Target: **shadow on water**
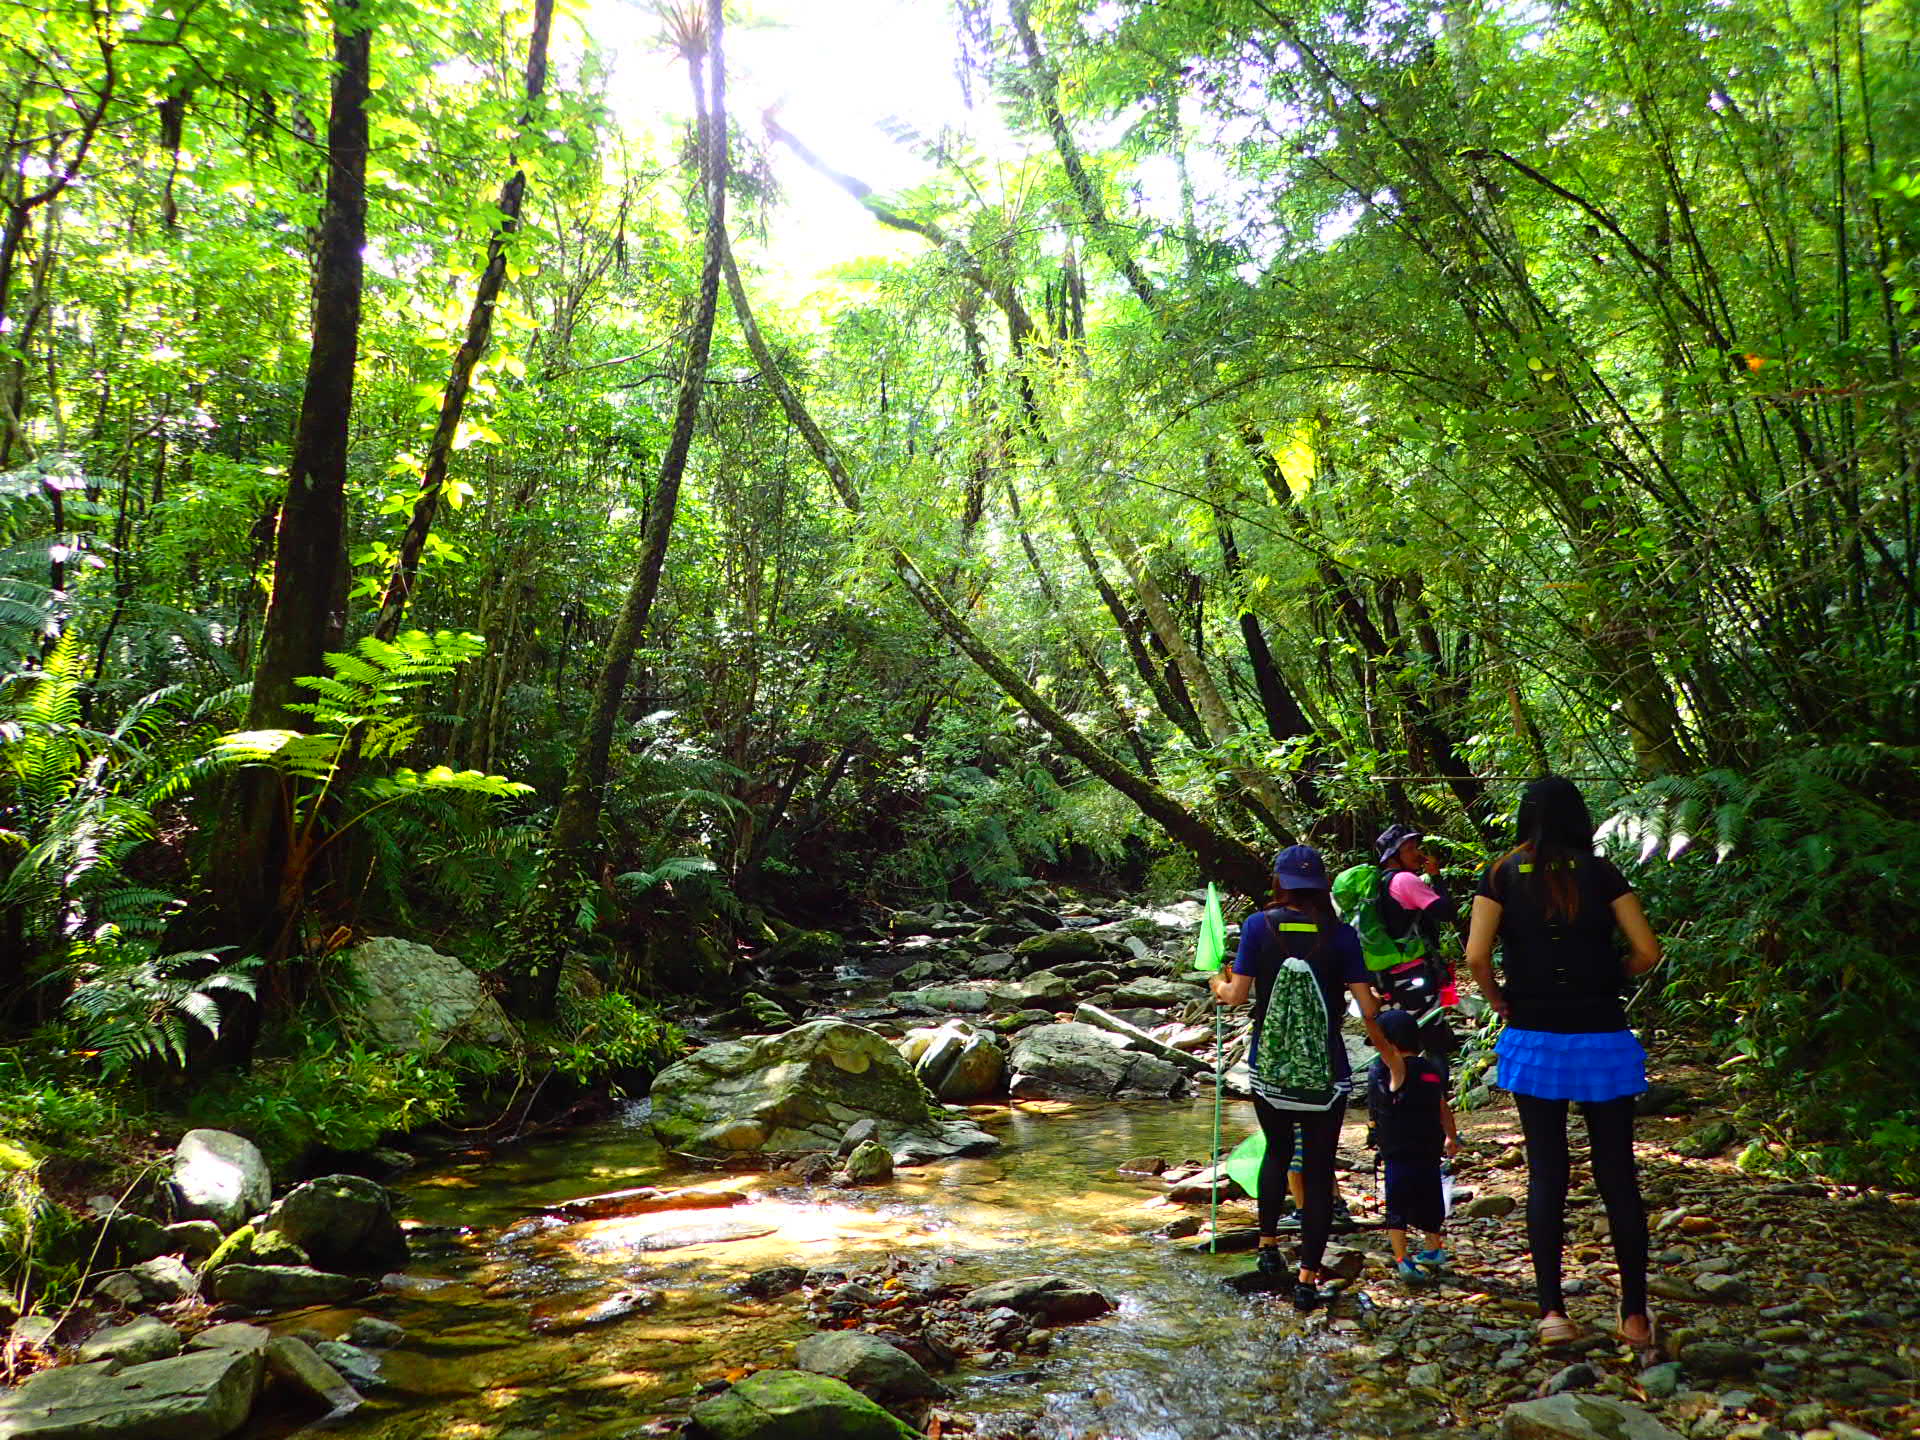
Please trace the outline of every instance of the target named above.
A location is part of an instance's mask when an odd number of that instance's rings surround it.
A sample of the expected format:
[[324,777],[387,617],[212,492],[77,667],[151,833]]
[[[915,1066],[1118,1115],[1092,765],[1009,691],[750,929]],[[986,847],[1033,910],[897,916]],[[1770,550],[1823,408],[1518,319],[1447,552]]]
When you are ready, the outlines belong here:
[[[648,1422],[683,1411],[704,1384],[789,1359],[791,1343],[810,1330],[799,1295],[759,1303],[729,1289],[751,1271],[780,1263],[853,1269],[900,1254],[952,1263],[954,1278],[973,1283],[1055,1269],[1102,1289],[1119,1308],[1103,1321],[1058,1330],[1053,1352],[998,1370],[965,1367],[944,1379],[957,1391],[951,1409],[983,1417],[1033,1416],[1033,1434],[1188,1440],[1332,1434],[1334,1386],[1320,1347],[1339,1341],[1305,1333],[1290,1311],[1264,1300],[1242,1301],[1217,1282],[1248,1265],[1247,1257],[1192,1255],[1146,1235],[1177,1212],[1145,1205],[1154,1192],[1115,1173],[1122,1161],[1138,1155],[1204,1156],[1210,1131],[1208,1105],[1031,1106],[976,1112],[1005,1142],[994,1155],[903,1171],[892,1186],[866,1192],[803,1187],[770,1175],[720,1177],[681,1169],[653,1143],[641,1112],[520,1154],[418,1176],[403,1187],[405,1211],[420,1227],[410,1274],[384,1300],[381,1313],[408,1328],[410,1338],[385,1358],[388,1387],[334,1434],[383,1440],[523,1440],[652,1434]],[[745,1205],[559,1226],[539,1218],[542,1207],[580,1195],[645,1184],[741,1186],[753,1192]],[[565,1335],[549,1327],[640,1286],[662,1295],[657,1308]],[[352,1319],[346,1312],[305,1313],[281,1328],[338,1332]]]

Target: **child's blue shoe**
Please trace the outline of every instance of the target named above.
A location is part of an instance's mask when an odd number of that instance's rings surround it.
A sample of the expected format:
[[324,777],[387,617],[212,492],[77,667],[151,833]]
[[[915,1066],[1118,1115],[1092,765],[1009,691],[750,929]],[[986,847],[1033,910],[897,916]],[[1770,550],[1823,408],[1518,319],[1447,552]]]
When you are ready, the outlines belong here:
[[1450,1259],[1449,1251],[1442,1247],[1415,1252],[1411,1258],[1414,1263],[1427,1270],[1437,1272],[1445,1270]]
[[1393,1263],[1392,1270],[1394,1275],[1406,1284],[1418,1286],[1429,1284],[1433,1277],[1411,1258]]

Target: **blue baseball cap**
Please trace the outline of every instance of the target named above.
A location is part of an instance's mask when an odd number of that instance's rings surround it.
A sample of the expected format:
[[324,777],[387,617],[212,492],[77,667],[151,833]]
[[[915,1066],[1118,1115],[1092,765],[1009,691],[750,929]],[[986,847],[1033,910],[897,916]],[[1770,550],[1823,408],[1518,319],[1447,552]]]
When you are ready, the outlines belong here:
[[1387,1039],[1399,1050],[1410,1053],[1419,1052],[1423,1047],[1419,1024],[1413,1015],[1403,1009],[1391,1008],[1380,1011],[1376,1017],[1378,1026]]
[[1297,890],[1327,891],[1330,887],[1325,864],[1319,851],[1312,846],[1296,845],[1281,850],[1276,856],[1273,865],[1274,879],[1282,889]]

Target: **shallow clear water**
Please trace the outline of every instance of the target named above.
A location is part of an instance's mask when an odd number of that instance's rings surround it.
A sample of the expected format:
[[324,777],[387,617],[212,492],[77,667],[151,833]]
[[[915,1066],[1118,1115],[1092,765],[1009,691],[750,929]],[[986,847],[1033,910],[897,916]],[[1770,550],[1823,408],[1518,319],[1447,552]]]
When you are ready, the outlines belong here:
[[[411,1177],[401,1187],[404,1212],[421,1227],[407,1281],[375,1307],[410,1333],[383,1361],[388,1385],[335,1434],[357,1437],[487,1440],[638,1435],[683,1410],[704,1383],[788,1360],[791,1343],[810,1330],[800,1296],[744,1301],[726,1288],[757,1268],[786,1263],[854,1268],[900,1254],[953,1260],[955,1278],[972,1282],[1056,1270],[1102,1289],[1119,1307],[1105,1320],[1058,1330],[1055,1351],[998,1371],[967,1367],[947,1376],[957,1412],[1036,1415],[1042,1435],[1177,1440],[1330,1434],[1334,1388],[1320,1348],[1342,1341],[1324,1333],[1308,1338],[1289,1310],[1233,1296],[1217,1280],[1249,1265],[1248,1257],[1194,1255],[1146,1236],[1180,1211],[1147,1205],[1160,1189],[1118,1176],[1115,1167],[1132,1156],[1205,1157],[1211,1102],[1138,1105],[1025,1104],[974,1111],[1004,1142],[993,1155],[903,1171],[892,1186],[862,1192],[800,1186],[767,1175],[729,1176],[679,1168],[653,1142],[640,1112],[522,1152]],[[545,1204],[641,1184],[747,1187],[747,1204],[558,1227],[537,1217]],[[665,1292],[658,1309],[563,1338],[534,1325],[640,1285]],[[279,1328],[340,1332],[350,1312],[306,1313]],[[1251,1120],[1235,1106],[1227,1137],[1236,1140]]]

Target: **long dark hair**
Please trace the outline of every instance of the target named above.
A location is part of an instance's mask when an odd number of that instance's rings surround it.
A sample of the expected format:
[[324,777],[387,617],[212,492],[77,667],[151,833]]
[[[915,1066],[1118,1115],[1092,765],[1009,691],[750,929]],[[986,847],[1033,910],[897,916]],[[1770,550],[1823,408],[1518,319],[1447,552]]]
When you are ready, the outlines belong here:
[[1580,911],[1579,871],[1594,857],[1594,826],[1588,806],[1577,786],[1565,777],[1549,775],[1530,782],[1523,791],[1516,820],[1516,848],[1501,862],[1518,857],[1531,862],[1531,873],[1517,873],[1513,879],[1519,893],[1539,898],[1543,912],[1549,920],[1571,921]]

